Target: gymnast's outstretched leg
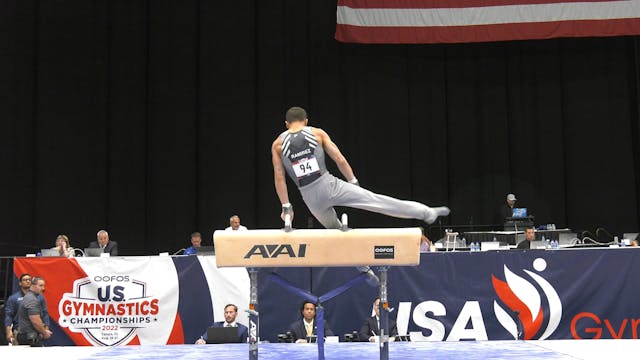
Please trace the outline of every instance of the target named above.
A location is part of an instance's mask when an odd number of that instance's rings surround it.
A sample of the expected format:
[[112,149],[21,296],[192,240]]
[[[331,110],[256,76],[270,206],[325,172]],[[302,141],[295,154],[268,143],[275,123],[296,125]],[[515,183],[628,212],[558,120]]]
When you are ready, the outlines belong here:
[[440,216],[447,216],[450,212],[447,207],[430,207],[419,202],[396,199],[385,195],[377,194],[353,184],[341,180],[327,173],[310,185],[300,189],[302,195],[305,202],[310,209],[314,208],[319,215],[313,214],[326,228],[336,228],[340,225],[332,206],[343,206],[357,208],[398,218],[415,219],[421,220],[431,224]]

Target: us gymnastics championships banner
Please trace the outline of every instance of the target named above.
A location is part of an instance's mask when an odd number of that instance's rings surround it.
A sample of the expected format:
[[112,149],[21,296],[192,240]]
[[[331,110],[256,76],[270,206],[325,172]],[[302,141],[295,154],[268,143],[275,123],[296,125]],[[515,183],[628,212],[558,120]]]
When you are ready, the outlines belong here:
[[[152,257],[72,258],[15,258],[14,271],[17,277],[23,273],[44,276],[46,283],[45,296],[54,334],[48,343],[58,345],[78,345],[101,346],[151,344],[179,344],[195,342],[212,322],[224,320],[223,309],[227,303],[236,304],[239,309],[248,309],[249,289],[249,279],[245,268],[217,268],[213,256],[193,256],[177,257],[160,256]],[[239,311],[238,320],[246,324],[248,319],[243,311]]]

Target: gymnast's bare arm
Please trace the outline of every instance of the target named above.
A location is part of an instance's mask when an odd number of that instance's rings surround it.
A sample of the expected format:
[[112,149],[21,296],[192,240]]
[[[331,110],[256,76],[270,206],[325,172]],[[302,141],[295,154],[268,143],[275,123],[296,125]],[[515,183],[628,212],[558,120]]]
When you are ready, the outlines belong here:
[[[279,137],[273,142],[271,151],[272,153],[272,161],[274,172],[274,182],[277,194],[282,205],[290,203],[289,202],[288,192],[285,175],[285,170],[282,161],[282,141],[280,137]],[[282,213],[280,218],[284,219],[284,213]],[[291,211],[292,220],[293,218],[293,211]]]
[[331,139],[327,133],[323,130],[319,128],[313,128],[313,132],[316,137],[320,142],[324,150],[329,156],[337,165],[339,170],[342,174],[346,180],[350,182],[355,179],[355,176],[352,169],[350,165],[346,159],[340,151],[338,147]]

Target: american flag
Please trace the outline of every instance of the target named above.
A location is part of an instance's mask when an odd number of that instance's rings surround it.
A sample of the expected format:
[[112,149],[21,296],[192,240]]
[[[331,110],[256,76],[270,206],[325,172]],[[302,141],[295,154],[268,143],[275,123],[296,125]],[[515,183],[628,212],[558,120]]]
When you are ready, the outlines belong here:
[[363,43],[458,43],[569,37],[614,36],[640,34],[640,0],[568,0],[562,1],[540,0],[337,0],[337,15],[336,38],[340,42]]

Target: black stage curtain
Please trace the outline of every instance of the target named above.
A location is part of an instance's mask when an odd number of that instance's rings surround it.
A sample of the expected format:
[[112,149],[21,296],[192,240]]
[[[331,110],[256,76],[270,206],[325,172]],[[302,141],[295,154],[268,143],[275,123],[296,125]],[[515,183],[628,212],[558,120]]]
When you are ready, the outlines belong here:
[[[530,208],[539,224],[551,223],[580,230],[602,226],[614,233],[638,231],[640,188],[638,37],[562,39],[454,45],[371,45],[341,44],[334,40],[336,3],[331,1],[75,0],[61,1],[7,0],[0,2],[1,63],[0,129],[0,242],[38,247],[52,246],[57,233],[68,233],[74,246],[84,247],[101,227],[108,230],[124,254],[150,254],[187,247],[190,232],[199,230],[209,244],[213,230],[227,227],[229,215],[238,214],[249,228],[280,227],[279,204],[273,186],[269,145],[283,128],[284,111],[295,104],[308,108],[311,124],[326,129],[348,158],[363,186],[381,193],[436,205],[448,204],[454,212],[443,224],[491,224],[507,193],[515,192],[521,206]],[[349,210],[353,227],[418,225],[414,222]],[[290,188],[296,212],[295,227],[307,227],[309,214],[296,191]]]

